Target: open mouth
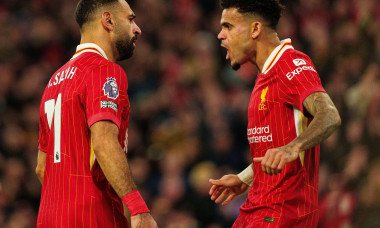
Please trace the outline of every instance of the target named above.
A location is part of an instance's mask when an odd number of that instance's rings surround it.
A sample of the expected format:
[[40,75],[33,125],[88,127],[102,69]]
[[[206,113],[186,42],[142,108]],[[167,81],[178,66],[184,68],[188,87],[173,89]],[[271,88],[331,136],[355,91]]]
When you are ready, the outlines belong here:
[[227,50],[226,59],[227,60],[231,59],[230,58],[230,53],[227,47],[222,43],[221,42],[221,47],[225,48]]

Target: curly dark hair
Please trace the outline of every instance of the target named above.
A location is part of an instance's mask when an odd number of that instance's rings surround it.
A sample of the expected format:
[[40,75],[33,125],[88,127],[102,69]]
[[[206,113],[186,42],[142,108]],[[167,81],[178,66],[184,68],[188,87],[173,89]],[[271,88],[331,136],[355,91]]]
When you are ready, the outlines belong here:
[[75,18],[80,28],[82,28],[84,24],[90,20],[91,14],[95,12],[98,9],[104,6],[117,3],[119,1],[117,0],[80,0],[77,5],[75,12]]
[[257,15],[261,17],[270,24],[269,25],[272,29],[276,29],[276,27],[281,16],[282,11],[284,7],[279,0],[220,0],[220,4],[223,9],[232,8],[237,8],[239,13]]

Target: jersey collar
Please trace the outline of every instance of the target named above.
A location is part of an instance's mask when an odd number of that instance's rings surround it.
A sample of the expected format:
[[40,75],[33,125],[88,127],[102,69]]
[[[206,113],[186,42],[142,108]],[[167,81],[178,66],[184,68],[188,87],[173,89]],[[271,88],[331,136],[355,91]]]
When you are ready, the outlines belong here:
[[76,52],[72,58],[72,59],[77,57],[83,53],[90,52],[96,53],[100,55],[104,58],[108,60],[108,59],[105,53],[97,44],[91,43],[85,43],[77,46],[76,51]]
[[263,74],[266,74],[275,64],[286,50],[290,49],[294,49],[292,45],[291,44],[291,39],[288,38],[281,41],[280,45],[275,48],[269,56],[264,65],[262,71]]

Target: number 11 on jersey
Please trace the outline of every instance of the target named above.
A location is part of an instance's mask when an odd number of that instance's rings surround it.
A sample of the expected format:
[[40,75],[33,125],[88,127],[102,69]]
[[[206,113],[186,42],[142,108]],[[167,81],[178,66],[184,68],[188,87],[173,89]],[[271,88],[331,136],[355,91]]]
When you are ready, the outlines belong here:
[[47,117],[49,128],[51,131],[51,126],[54,115],[54,163],[60,163],[61,161],[61,93],[59,93],[55,102],[55,99],[51,99],[45,102],[44,105],[45,113]]

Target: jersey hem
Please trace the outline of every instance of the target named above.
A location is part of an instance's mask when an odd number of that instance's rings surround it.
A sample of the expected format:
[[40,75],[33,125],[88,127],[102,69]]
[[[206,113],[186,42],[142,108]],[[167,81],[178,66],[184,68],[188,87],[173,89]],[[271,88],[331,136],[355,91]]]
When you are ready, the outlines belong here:
[[118,126],[119,129],[120,127],[121,122],[114,114],[110,113],[99,113],[90,117],[88,121],[88,127],[90,127],[95,123],[99,121],[105,120],[109,120],[111,121]]
[[47,148],[45,148],[39,145],[38,148],[41,152],[47,153]]

